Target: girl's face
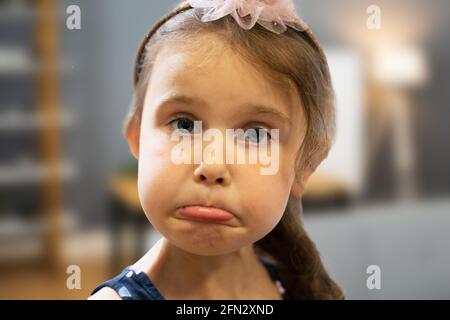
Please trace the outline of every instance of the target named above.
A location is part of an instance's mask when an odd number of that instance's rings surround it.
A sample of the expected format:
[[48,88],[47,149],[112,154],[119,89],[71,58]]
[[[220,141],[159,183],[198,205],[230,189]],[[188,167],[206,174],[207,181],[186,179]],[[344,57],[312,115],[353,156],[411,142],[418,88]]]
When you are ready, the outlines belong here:
[[[146,93],[140,128],[134,128],[128,139],[133,154],[139,160],[138,187],[141,204],[151,224],[174,245],[193,254],[212,256],[226,254],[252,244],[262,238],[274,228],[282,217],[290,194],[299,197],[302,189],[295,179],[294,165],[297,151],[303,139],[306,127],[304,114],[295,95],[287,96],[277,87],[261,77],[252,67],[241,60],[217,39],[213,39],[200,48],[184,47],[183,51],[168,44],[158,53]],[[225,138],[225,129],[279,129],[278,171],[271,175],[261,175],[262,164],[247,163],[221,164],[194,163],[190,164],[175,164],[171,155],[173,148],[180,143],[170,138],[176,128],[190,128],[194,121],[202,121],[202,131],[212,128],[220,130]],[[235,216],[227,222],[201,222],[185,219],[179,213],[179,207],[196,204],[210,205],[225,209]],[[247,148],[245,142],[236,142],[236,148]],[[251,106],[265,106],[273,111],[258,109]],[[209,143],[203,142],[204,149]]]

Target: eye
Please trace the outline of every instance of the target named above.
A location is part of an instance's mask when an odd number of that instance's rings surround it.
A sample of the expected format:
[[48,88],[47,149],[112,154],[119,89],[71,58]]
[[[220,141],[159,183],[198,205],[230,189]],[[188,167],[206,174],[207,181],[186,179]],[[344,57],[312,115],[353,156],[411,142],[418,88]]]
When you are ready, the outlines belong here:
[[244,134],[244,138],[247,142],[248,139],[250,142],[259,144],[260,143],[266,139],[271,139],[271,136],[268,129],[261,127],[257,127],[255,128],[251,128],[246,130]]
[[170,127],[175,130],[179,130],[183,132],[184,133],[190,133],[195,129],[196,129],[194,120],[191,119],[186,117],[178,117],[169,122]]

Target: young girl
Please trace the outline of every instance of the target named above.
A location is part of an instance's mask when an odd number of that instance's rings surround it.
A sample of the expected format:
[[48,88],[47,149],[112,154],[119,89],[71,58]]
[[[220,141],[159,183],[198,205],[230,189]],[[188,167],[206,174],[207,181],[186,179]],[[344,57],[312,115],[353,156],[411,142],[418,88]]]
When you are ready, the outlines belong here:
[[[292,0],[196,0],[183,2],[156,24],[142,42],[136,60],[134,78],[135,93],[131,110],[124,123],[124,132],[132,153],[139,162],[138,187],[141,204],[150,222],[163,236],[140,260],[124,269],[122,273],[94,288],[90,299],[344,299],[343,292],[324,270],[318,251],[304,229],[301,219],[301,198],[307,179],[329,152],[334,134],[334,97],[326,58],[316,38],[308,27],[297,15]],[[214,128],[223,132],[227,129],[241,129],[245,131],[238,148],[261,144],[260,134],[246,134],[257,128],[272,144],[271,129],[278,129],[278,171],[266,176],[260,173],[261,164],[207,163],[175,164],[171,155],[176,143],[170,138],[176,129],[189,136],[195,134],[194,121],[201,121],[202,129]]]

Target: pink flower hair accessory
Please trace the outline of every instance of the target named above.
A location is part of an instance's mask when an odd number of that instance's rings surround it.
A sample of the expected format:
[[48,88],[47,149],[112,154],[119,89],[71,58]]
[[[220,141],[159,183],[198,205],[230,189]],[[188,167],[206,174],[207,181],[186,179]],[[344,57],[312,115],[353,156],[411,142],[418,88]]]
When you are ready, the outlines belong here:
[[231,15],[241,27],[247,30],[251,29],[257,23],[269,30],[278,34],[285,32],[288,26],[296,30],[301,31],[308,29],[307,25],[298,15],[296,11],[295,6],[292,0],[189,0],[188,2],[191,7],[195,8],[197,14],[202,22],[207,22],[217,20],[227,15]]

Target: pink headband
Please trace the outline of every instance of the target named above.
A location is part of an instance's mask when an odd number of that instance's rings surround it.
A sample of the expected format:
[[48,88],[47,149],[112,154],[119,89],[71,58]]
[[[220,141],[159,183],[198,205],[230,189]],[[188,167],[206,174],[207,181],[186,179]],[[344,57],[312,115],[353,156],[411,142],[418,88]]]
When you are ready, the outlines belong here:
[[269,30],[278,34],[284,33],[288,26],[302,32],[309,27],[304,22],[297,14],[294,4],[291,0],[189,0],[188,2],[196,11],[202,22],[207,22],[217,20],[227,15],[231,15],[242,28],[249,30],[257,23]]

